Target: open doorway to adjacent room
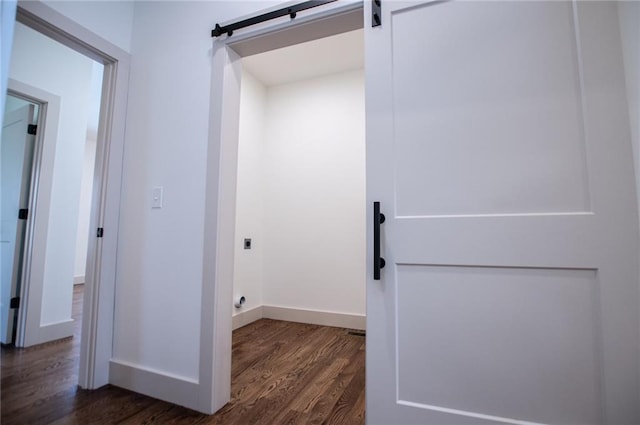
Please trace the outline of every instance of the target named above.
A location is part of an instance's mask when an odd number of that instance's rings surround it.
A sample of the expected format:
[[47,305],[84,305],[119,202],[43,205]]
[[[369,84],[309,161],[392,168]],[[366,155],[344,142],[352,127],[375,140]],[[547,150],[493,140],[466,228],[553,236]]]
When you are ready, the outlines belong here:
[[[235,225],[233,289],[232,403],[265,402],[264,417],[273,422],[331,420],[336,414],[352,416],[355,424],[364,421],[364,380],[366,247],[364,32],[359,28],[241,58]],[[270,385],[283,386],[277,396],[267,389]],[[299,408],[277,409],[278,403]],[[311,388],[325,388],[320,395]],[[251,386],[256,391],[243,391]]]
[[234,288],[234,328],[261,317],[352,328],[365,329],[365,155],[363,30],[356,30],[243,58],[238,146]]
[[[4,125],[16,129],[16,134],[3,132],[2,152],[19,151],[25,159],[19,172],[3,167],[3,175],[11,172],[16,175],[2,180],[3,206],[3,258],[2,293],[14,301],[7,311],[3,302],[3,321],[14,331],[3,334],[2,343],[26,347],[79,334],[79,325],[72,317],[73,296],[81,299],[85,280],[96,150],[103,72],[104,66],[20,23],[16,23],[11,62],[9,90]],[[21,125],[8,122],[16,119],[11,117],[26,108],[32,108]],[[23,299],[28,297],[39,301],[35,307]],[[8,156],[3,155],[3,166],[10,163]],[[21,196],[11,196],[18,188]],[[4,245],[11,245],[12,250],[6,250]]]
[[[10,68],[8,89],[2,136],[2,252],[1,274],[2,298],[2,391],[3,419],[20,403],[13,403],[25,395],[18,390],[16,378],[20,376],[20,385],[39,388],[35,396],[46,398],[77,387],[79,373],[83,311],[84,289],[92,262],[89,244],[95,232],[90,232],[90,221],[95,211],[94,187],[100,188],[101,179],[95,177],[104,65],[21,23],[16,21]],[[60,372],[64,369],[67,385],[46,385],[47,375]]]

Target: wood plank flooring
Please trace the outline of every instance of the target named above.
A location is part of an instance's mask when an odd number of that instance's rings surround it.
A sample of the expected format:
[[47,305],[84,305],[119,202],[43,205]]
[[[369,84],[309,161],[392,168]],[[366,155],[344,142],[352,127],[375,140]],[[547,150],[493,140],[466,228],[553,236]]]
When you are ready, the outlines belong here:
[[215,415],[209,416],[112,386],[107,386],[94,391],[79,390],[76,385],[77,381],[82,297],[82,285],[74,288],[74,315],[76,326],[75,337],[22,350],[3,347],[1,355],[0,420],[1,425],[44,424],[218,424],[223,425],[278,424],[364,424],[364,372],[365,338],[351,335],[344,329],[263,319],[234,331],[232,351],[232,390],[231,401]]

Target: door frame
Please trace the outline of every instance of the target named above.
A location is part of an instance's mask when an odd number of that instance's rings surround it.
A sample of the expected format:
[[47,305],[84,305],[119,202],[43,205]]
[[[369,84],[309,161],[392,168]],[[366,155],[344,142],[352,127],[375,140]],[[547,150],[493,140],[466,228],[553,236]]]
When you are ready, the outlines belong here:
[[[205,234],[203,252],[204,259],[202,291],[199,377],[200,389],[199,410],[212,414],[230,401],[231,373],[232,308],[238,145],[240,90],[242,67],[239,58],[338,34],[363,27],[364,5],[362,1],[343,1],[329,4],[309,10],[292,20],[287,17],[265,23],[254,29],[239,30],[230,37],[225,35],[214,40],[213,45],[209,138],[205,200]],[[281,8],[281,4],[255,14],[266,13]]]
[[[81,388],[94,389],[109,383],[109,362],[112,352],[117,243],[119,224],[120,197],[130,59],[128,53],[39,1],[19,1],[15,20],[66,46],[104,65],[104,70],[100,111],[90,225],[90,229],[105,228],[104,236],[89,243],[83,310],[82,336],[80,347],[80,364],[78,384]],[[23,302],[27,305],[30,293],[24,293]]]

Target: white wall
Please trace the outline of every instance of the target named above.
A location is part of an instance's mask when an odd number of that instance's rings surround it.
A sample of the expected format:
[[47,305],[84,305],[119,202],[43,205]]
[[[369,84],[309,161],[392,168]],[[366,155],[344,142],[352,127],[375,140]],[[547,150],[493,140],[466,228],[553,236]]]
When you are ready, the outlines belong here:
[[[9,68],[9,62],[11,51],[17,1],[13,0],[0,1],[0,94],[0,116],[4,116],[5,106],[5,98],[4,93],[6,93]],[[0,127],[0,136],[2,131]]]
[[634,154],[634,160],[636,171],[636,188],[639,194],[638,199],[640,203],[640,2],[636,1],[626,1],[618,3],[620,25],[625,71],[631,128],[631,132]]
[[[200,322],[203,269],[204,262],[214,260],[203,258],[206,162],[208,140],[212,53],[211,30],[216,22],[222,22],[272,5],[277,2],[226,1],[210,2],[136,2],[133,34],[131,46],[132,58],[125,144],[115,306],[113,357],[115,361],[183,379],[196,380],[199,375]],[[153,186],[164,186],[164,208],[151,210],[151,191]]]
[[633,148],[636,183],[636,189],[638,205],[640,211],[640,2],[636,1],[624,1],[618,3],[618,8],[623,55],[625,70],[625,77],[627,89],[627,98],[629,109],[629,114],[631,129],[631,137]]
[[[55,151],[51,205],[49,212],[49,225],[47,239],[41,320],[42,325],[57,323],[71,319],[72,287],[74,271],[74,253],[77,227],[78,207],[88,112],[88,100],[92,68],[91,60],[57,43],[21,24],[16,24],[10,71],[10,77],[22,82],[55,94],[61,97],[60,123]],[[38,209],[38,213],[46,213]]]
[[110,0],[102,1],[98,0],[84,1],[73,1],[45,0],[44,3],[58,12],[73,20],[98,35],[124,50],[130,53],[133,23],[134,9],[134,1],[118,0]]
[[264,220],[264,301],[265,305],[357,314],[365,314],[365,172],[364,73],[359,70],[268,88],[265,153]]
[[95,165],[96,145],[96,139],[87,137],[85,143],[82,165],[82,173],[79,203],[75,249],[74,270],[74,284],[85,283],[85,276],[89,237],[93,234],[89,227],[90,223],[91,203],[93,191],[93,178]]
[[77,234],[75,247],[74,278],[74,283],[84,283],[88,248],[88,243],[91,232],[89,228],[95,163],[97,132],[99,117],[102,83],[104,66],[94,61],[93,60],[91,77],[88,110],[88,116],[85,147],[84,151],[77,229]]
[[[245,72],[242,81],[240,116],[234,293],[247,296],[247,306],[238,311],[247,311],[263,302],[267,306],[361,315],[365,315],[365,145],[364,122],[364,72],[357,70],[270,87],[266,91],[254,77]],[[256,252],[244,250],[242,244],[244,237],[254,237]]]
[[[266,91],[265,87],[249,73],[243,72],[241,83],[240,114],[240,121],[238,147],[238,162],[236,212],[236,233],[234,268],[234,299],[239,295],[245,296],[247,302],[239,309],[234,309],[234,314],[250,310],[263,304],[263,253],[268,247],[263,236],[264,153],[265,142],[264,131],[265,127]],[[248,250],[244,249],[244,238],[252,238],[252,248]]]

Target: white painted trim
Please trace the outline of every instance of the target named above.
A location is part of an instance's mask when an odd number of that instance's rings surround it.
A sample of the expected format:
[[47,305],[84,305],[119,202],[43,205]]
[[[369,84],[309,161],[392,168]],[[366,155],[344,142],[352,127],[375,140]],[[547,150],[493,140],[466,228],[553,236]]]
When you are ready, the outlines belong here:
[[263,308],[263,318],[286,321],[344,328],[362,330],[366,330],[366,316],[354,314],[332,312],[316,310],[292,308],[279,306],[265,306]]
[[84,275],[74,276],[73,283],[74,285],[78,285],[86,283],[85,282],[85,277]]
[[198,410],[199,386],[197,381],[184,377],[167,373],[126,362],[115,360],[111,360],[109,381],[113,385],[136,392],[148,395],[155,398],[192,409]]
[[128,53],[39,1],[19,1],[16,20],[69,47],[105,65],[98,134],[90,228],[104,227],[104,237],[91,240],[88,248],[80,357],[79,384],[82,388],[93,389],[109,383],[109,362],[112,352],[117,242],[119,221],[120,197],[130,59]]
[[239,123],[240,86],[241,70],[237,54],[223,43],[215,42],[213,54],[210,117],[209,144],[207,152],[207,173],[205,195],[205,215],[203,257],[208,260],[203,262],[199,379],[201,387],[199,412],[213,413],[230,401],[231,369],[231,349],[233,278],[235,218],[235,196],[237,161],[237,139]]
[[73,336],[74,332],[74,326],[75,320],[69,319],[57,323],[42,325],[39,330],[39,337],[40,343],[42,343],[56,340]]
[[232,329],[235,330],[263,318],[269,319],[336,327],[351,329],[366,330],[366,315],[351,314],[309,309],[303,309],[278,306],[261,305],[249,310],[238,313],[232,316]]
[[248,56],[330,36],[362,28],[364,18],[362,8],[362,2],[354,1],[344,1],[338,6],[329,4],[315,9],[313,13],[303,12],[293,21],[287,17],[264,27],[257,26],[242,30],[235,31],[232,37],[227,40],[229,46],[242,57]]
[[[200,411],[211,414],[222,407],[230,398],[232,313],[234,249],[236,180],[237,169],[239,108],[241,69],[238,53],[231,48],[230,43],[242,41],[244,46],[242,50],[249,51],[248,43],[252,41],[260,43],[259,39],[277,31],[283,34],[293,28],[294,36],[303,34],[305,25],[315,26],[322,19],[325,25],[333,27],[335,35],[344,31],[330,20],[355,9],[362,10],[363,2],[334,2],[318,11],[311,10],[295,20],[284,23],[279,21],[266,23],[255,30],[242,31],[227,41],[225,36],[214,39],[210,104],[210,126],[207,156],[207,183],[205,193],[204,255],[201,312],[200,359],[199,379],[200,385]],[[262,45],[259,50],[265,51],[266,47]]]
[[254,308],[246,311],[239,312],[232,317],[232,329],[235,330],[242,327],[247,325],[264,317],[263,312],[263,306],[258,306]]

